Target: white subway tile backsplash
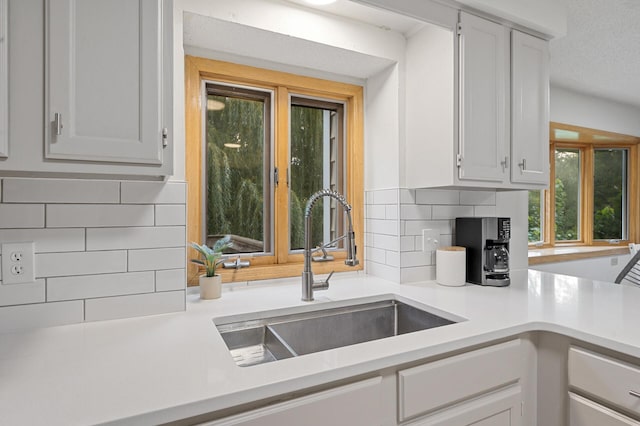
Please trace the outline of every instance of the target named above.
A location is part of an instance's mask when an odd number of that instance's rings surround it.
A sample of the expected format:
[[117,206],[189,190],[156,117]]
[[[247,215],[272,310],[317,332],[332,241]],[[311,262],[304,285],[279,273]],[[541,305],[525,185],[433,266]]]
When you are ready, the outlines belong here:
[[399,236],[393,235],[373,234],[373,242],[372,246],[377,248],[394,251],[399,251]]
[[381,204],[398,204],[398,189],[389,189],[387,190],[381,190],[373,192],[373,198],[374,204],[380,205]]
[[[365,213],[367,236],[366,269],[368,273],[398,282],[413,282],[435,279],[435,252],[422,252],[423,238],[422,234],[424,229],[435,229],[439,232],[438,246],[443,247],[452,245],[454,221],[455,217],[486,216],[496,216],[496,196],[495,190],[458,190],[425,188],[419,189],[399,189],[366,192],[368,202],[375,204],[374,208],[368,208]],[[381,220],[380,205],[385,207],[385,220]],[[382,257],[383,251],[385,256],[383,262]]]
[[131,249],[174,247],[183,247],[186,243],[186,235],[184,226],[177,226],[175,227],[144,227],[110,228],[88,228],[86,237],[87,251],[100,250]]
[[398,220],[382,220],[372,219],[367,221],[368,225],[367,231],[372,233],[390,235],[398,235]]
[[120,183],[116,181],[53,179],[8,178],[3,180],[3,203],[118,203],[120,198]]
[[367,219],[385,219],[386,217],[386,206],[384,205],[370,205],[366,206],[366,215]]
[[460,205],[496,205],[496,191],[486,191],[479,190],[475,191],[460,191]]
[[122,204],[186,204],[186,184],[182,182],[122,182]]
[[138,271],[153,270],[174,269],[185,268],[186,264],[186,250],[184,246],[180,248],[163,248],[159,249],[131,250],[128,251],[128,265],[129,271]]
[[369,261],[385,264],[386,263],[385,256],[385,250],[372,247],[367,247],[365,253],[366,259]]
[[415,237],[413,236],[402,236],[400,239],[400,251],[413,251],[417,249],[416,245],[415,244]]
[[478,206],[474,206],[474,216],[479,217],[496,217],[496,206],[492,205],[480,205]]
[[84,318],[84,301],[68,301],[66,302],[42,303],[4,307],[0,308],[0,333],[38,327],[45,327],[83,322]]
[[458,205],[460,202],[460,192],[456,190],[427,189],[426,189],[416,189],[416,204],[433,204]]
[[385,263],[390,266],[397,267],[401,266],[400,265],[400,260],[399,253],[394,251],[386,251],[386,261]]
[[423,229],[437,229],[440,234],[452,234],[452,220],[440,220],[418,221],[413,221],[409,220],[405,222],[404,235],[409,235],[422,236]]
[[385,206],[385,218],[389,220],[394,220],[398,219],[398,206],[396,205],[389,205]]
[[416,202],[416,190],[414,189],[400,189],[399,192],[400,204],[415,204]]
[[404,220],[430,220],[432,217],[432,206],[428,205],[401,205],[400,210],[400,218]]
[[35,242],[35,274],[37,279],[34,283],[3,285],[0,271],[0,330],[37,327],[85,321],[85,305],[88,301],[91,309],[86,319],[92,320],[145,315],[185,309],[186,271],[186,182],[144,182],[55,179],[2,178],[0,185],[0,242]]
[[186,209],[184,204],[172,205],[166,204],[168,205],[155,205],[155,226],[161,226],[186,225]]
[[370,205],[374,203],[373,191],[368,191],[366,192],[365,193],[365,203],[366,205]]
[[400,282],[400,268],[387,265],[375,262],[368,261],[365,267],[366,273],[388,280],[396,283]]
[[36,270],[36,277],[47,277],[104,274],[122,272],[126,272],[127,264],[127,251],[101,251],[99,252],[82,252],[60,253],[46,253],[36,254],[35,258]]
[[3,285],[0,281],[0,306],[20,305],[25,304],[41,303],[45,302],[45,279],[39,279],[32,283],[10,284]]
[[154,283],[155,279],[153,270],[145,272],[138,272],[94,275],[52,278],[47,278],[47,301],[56,301],[82,299],[122,295],[154,292],[155,288]]
[[473,210],[473,206],[461,206],[445,205],[447,206],[439,205],[434,205],[432,212],[432,219],[454,219],[457,217],[466,217],[473,216],[474,212]]
[[402,252],[400,255],[400,264],[403,268],[408,267],[427,266],[433,264],[433,252],[414,251],[412,252]]
[[45,223],[44,208],[44,204],[0,204],[0,228],[43,228]]
[[154,205],[110,205],[88,204],[49,204],[46,211],[47,227],[95,227],[150,226],[154,225]]
[[151,315],[182,311],[185,309],[185,291],[172,291],[164,292],[93,299],[85,300],[86,317],[86,321],[93,321],[126,318],[134,316]]
[[81,251],[85,249],[85,229],[44,229],[0,229],[0,241],[5,242],[35,242],[35,253],[58,252]]
[[423,281],[435,280],[435,266],[422,266],[420,267],[409,267],[401,269],[401,283],[409,283]]
[[169,270],[155,271],[155,275],[156,291],[160,292],[160,291],[183,290],[186,288],[186,273],[185,269],[175,269]]

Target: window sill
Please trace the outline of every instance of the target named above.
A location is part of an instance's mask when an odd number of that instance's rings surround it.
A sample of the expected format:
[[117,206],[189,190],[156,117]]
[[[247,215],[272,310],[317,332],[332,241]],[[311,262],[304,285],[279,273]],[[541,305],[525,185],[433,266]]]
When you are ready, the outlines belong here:
[[528,252],[528,266],[550,263],[562,262],[567,261],[606,256],[629,254],[629,250],[628,246],[603,247],[604,246],[574,246],[572,247],[557,247],[538,249],[530,249]]

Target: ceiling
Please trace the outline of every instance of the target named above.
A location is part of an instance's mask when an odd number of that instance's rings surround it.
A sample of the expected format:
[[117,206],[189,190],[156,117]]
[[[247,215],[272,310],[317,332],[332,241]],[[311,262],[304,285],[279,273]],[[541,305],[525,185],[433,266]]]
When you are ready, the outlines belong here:
[[550,41],[551,61],[551,84],[640,107],[640,0],[567,0],[568,8],[567,36]]

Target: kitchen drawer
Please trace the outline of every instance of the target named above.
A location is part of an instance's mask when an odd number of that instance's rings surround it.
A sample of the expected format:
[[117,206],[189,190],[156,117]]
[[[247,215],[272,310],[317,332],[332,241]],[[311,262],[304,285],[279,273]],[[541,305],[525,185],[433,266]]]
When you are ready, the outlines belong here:
[[[640,367],[618,360],[579,348],[573,347],[569,349],[568,365],[569,383],[570,387],[582,391],[596,399],[606,402],[640,416]],[[639,396],[633,396],[634,392],[639,392]]]
[[600,405],[590,400],[569,392],[569,399],[570,421],[569,426],[640,426],[640,423],[621,414]]
[[523,368],[523,355],[519,339],[476,350],[404,370],[398,371],[399,403],[399,420],[403,421],[464,400],[518,381]]
[[368,426],[381,425],[385,416],[383,412],[385,405],[382,400],[382,377],[373,378],[312,394],[219,420],[203,424],[203,426],[269,426],[293,425],[318,426],[347,424],[357,426]]

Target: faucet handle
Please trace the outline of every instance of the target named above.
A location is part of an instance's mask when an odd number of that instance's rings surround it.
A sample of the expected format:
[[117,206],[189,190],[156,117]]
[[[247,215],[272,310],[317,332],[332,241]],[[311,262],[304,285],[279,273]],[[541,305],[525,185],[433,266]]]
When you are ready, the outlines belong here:
[[329,288],[329,281],[334,273],[336,271],[332,271],[326,278],[325,280],[317,281],[316,280],[313,284],[313,290],[325,290]]

